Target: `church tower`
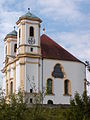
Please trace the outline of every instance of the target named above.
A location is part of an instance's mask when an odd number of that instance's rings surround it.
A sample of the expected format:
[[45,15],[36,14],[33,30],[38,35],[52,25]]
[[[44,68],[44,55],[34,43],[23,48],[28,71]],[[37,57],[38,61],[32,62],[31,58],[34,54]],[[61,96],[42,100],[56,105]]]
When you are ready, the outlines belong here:
[[[19,81],[20,85],[20,89],[23,90],[28,93],[29,91],[30,93],[30,90],[35,92],[37,91],[38,93],[40,86],[40,62],[41,54],[40,37],[40,23],[42,22],[40,18],[37,17],[31,13],[29,8],[28,7],[28,12],[24,15],[18,18],[20,19],[16,22],[18,30],[17,31],[18,35],[17,36],[17,56],[19,59],[19,67],[15,69],[17,70],[16,72],[20,71],[20,74],[17,76],[20,76],[20,80]],[[16,85],[18,82],[18,78],[16,78]],[[33,86],[34,83],[36,88],[34,88],[36,90],[33,90],[33,89],[34,84]],[[17,62],[16,64],[18,64]]]
[[[11,93],[10,87],[11,88],[12,81],[14,81],[13,83],[15,83],[15,77],[14,79],[13,76],[15,72],[14,66],[11,70],[11,63],[16,57],[17,43],[17,33],[15,29],[15,28],[14,26],[14,30],[6,35],[5,39],[4,40],[4,55],[3,70],[3,86],[2,84],[3,88],[3,89],[7,90],[5,91],[7,96],[9,94]],[[12,91],[15,92],[15,88],[13,86],[12,90],[13,89]],[[13,74],[10,73],[13,71]]]
[[40,51],[41,53],[40,48],[40,23],[42,22],[40,18],[37,17],[31,13],[30,14],[30,10],[28,7],[28,12],[24,15],[18,18],[20,19],[16,22],[18,29],[17,44],[18,51],[17,49],[17,53],[18,55],[21,54],[28,54],[26,53],[30,54],[39,55],[41,54]]
[[7,61],[7,57],[8,59],[11,58],[15,58],[16,54],[17,46],[17,31],[16,31],[14,26],[14,30],[6,35],[5,39],[4,40],[4,61]]

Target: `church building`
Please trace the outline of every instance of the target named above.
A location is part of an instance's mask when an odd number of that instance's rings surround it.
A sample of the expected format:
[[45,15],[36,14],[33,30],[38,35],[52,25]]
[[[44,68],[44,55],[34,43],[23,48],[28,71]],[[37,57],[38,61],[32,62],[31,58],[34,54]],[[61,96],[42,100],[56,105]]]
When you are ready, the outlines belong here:
[[[4,56],[3,71],[2,69],[3,75],[3,89],[5,89],[5,93],[7,97],[9,95],[15,93],[16,93],[20,90],[23,91],[29,95],[29,94],[35,93],[39,94],[41,92],[45,91],[45,95],[43,98],[43,104],[69,104],[70,102],[70,97],[73,97],[76,91],[81,95],[85,89],[86,87],[85,81],[86,79],[86,68],[85,64],[70,53],[58,44],[47,35],[45,34],[40,35],[40,28],[42,20],[33,14],[32,14],[29,9],[28,12],[20,17],[18,21],[16,22],[17,26],[17,32],[15,29],[11,32],[7,34],[4,40]],[[33,97],[29,96],[29,103],[33,103]]]

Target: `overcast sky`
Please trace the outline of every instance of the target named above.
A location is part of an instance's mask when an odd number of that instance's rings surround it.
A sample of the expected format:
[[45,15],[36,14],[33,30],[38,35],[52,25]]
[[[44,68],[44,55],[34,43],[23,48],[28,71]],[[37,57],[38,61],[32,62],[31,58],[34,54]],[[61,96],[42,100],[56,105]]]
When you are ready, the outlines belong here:
[[[41,18],[43,21],[41,25],[41,35],[42,33],[42,29],[44,25],[46,30],[45,33],[53,39],[59,44],[61,45],[78,58],[83,61],[87,61],[86,60],[90,61],[90,19],[90,0],[0,0],[0,69],[2,69],[3,59],[4,46],[4,42],[3,40],[6,34],[12,31],[13,30],[13,26],[16,26],[16,22],[20,16],[26,13],[28,8],[30,8],[32,13]],[[0,71],[0,80],[2,80],[2,75]],[[87,78],[90,79],[90,73],[88,73]]]

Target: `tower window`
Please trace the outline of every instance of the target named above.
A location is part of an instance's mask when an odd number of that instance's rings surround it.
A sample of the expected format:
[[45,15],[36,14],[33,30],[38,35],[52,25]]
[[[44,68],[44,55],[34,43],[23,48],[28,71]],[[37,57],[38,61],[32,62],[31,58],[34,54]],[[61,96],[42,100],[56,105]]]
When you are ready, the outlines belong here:
[[6,93],[8,96],[8,84],[7,82],[6,89]]
[[19,39],[21,36],[21,29],[19,29]]
[[32,103],[33,102],[31,97],[30,99],[30,103]]
[[13,93],[13,82],[11,82],[10,86],[11,96]]
[[7,47],[6,45],[5,50],[6,56],[7,54]]
[[31,25],[29,32],[29,36],[33,37],[34,35],[34,29]]
[[17,44],[15,44],[14,47],[14,52],[16,52],[17,46]]
[[47,82],[47,94],[52,94],[52,90],[53,84],[52,83],[52,79],[48,79]]
[[30,51],[33,52],[33,48],[30,48]]
[[70,95],[70,81],[69,80],[65,80],[64,83],[64,87],[65,95]]
[[34,90],[30,89],[30,93],[34,92],[32,91]]

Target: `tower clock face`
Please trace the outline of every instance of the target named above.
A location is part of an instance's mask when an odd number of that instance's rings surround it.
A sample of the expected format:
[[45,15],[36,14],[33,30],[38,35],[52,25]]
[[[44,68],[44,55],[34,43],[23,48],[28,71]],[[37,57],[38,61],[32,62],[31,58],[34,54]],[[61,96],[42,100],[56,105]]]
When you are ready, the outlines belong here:
[[33,37],[29,37],[28,39],[28,43],[31,45],[35,44],[35,38]]

